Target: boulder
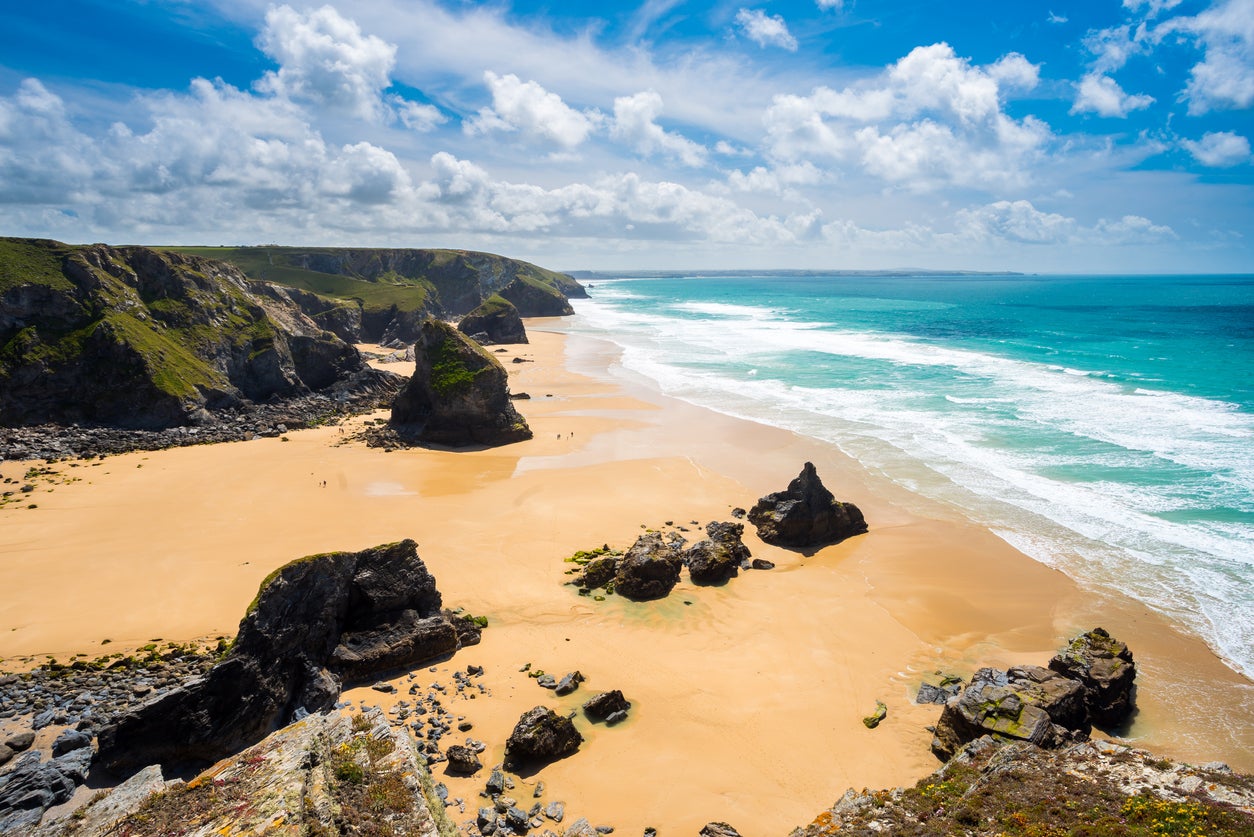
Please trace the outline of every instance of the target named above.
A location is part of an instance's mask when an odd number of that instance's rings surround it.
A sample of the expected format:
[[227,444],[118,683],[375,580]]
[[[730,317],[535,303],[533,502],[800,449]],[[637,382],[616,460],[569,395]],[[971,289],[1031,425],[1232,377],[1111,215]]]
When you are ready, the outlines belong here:
[[353,553],[341,552],[316,555],[290,562],[266,579],[241,624],[236,640],[225,658],[203,677],[127,713],[100,731],[98,760],[108,769],[123,772],[150,764],[196,764],[214,761],[253,743],[302,714],[331,708],[339,697],[341,679],[360,680],[385,670],[422,663],[452,653],[460,647],[457,631],[441,608],[441,597],[411,539]]
[[604,720],[616,712],[625,712],[631,707],[631,703],[626,700],[621,690],[616,689],[596,695],[584,703],[582,709],[587,716],[594,720]]
[[1038,666],[1024,665],[1013,667],[1007,671],[1008,684],[1026,701],[1044,710],[1054,723],[1071,730],[1089,732],[1089,714],[1086,707],[1084,688],[1080,682],[1064,676],[1052,670]]
[[721,584],[738,575],[740,566],[751,558],[751,553],[742,541],[744,526],[739,523],[711,522],[706,528],[708,538],[695,544],[684,553],[684,560],[694,583],[704,585]]
[[738,831],[726,822],[711,822],[704,826],[699,833],[700,837],[741,837]]
[[773,545],[804,548],[834,543],[867,530],[867,526],[860,510],[853,504],[838,501],[822,484],[812,463],[806,462],[799,476],[790,483],[786,491],[773,493],[761,498],[749,512],[749,519],[755,526],[762,540]]
[[1115,727],[1127,720],[1135,707],[1134,684],[1136,669],[1132,654],[1125,644],[1115,639],[1103,628],[1099,627],[1077,636],[1049,662],[1049,669],[1082,683],[1090,721],[1100,727]]
[[563,696],[572,693],[578,689],[580,683],[584,681],[583,675],[578,670],[567,674],[560,679],[556,684],[554,688],[556,695]]
[[26,753],[6,772],[0,775],[0,834],[27,833],[41,821],[45,809],[66,802],[73,795],[76,788],[85,778],[86,767],[91,757],[90,748],[71,752],[44,763],[39,752]]
[[521,717],[508,738],[505,748],[504,765],[507,769],[513,770],[530,765],[543,765],[570,755],[577,751],[583,739],[570,719],[559,715],[544,706],[536,706]]
[[946,761],[965,744],[984,735],[991,735],[997,739],[1026,741],[1041,746],[1051,746],[1059,741],[1059,735],[1048,713],[1043,709],[1026,701],[1010,684],[1006,673],[987,668],[976,671],[970,683],[958,696],[947,701],[937,724],[931,746],[933,753]]
[[682,557],[675,545],[665,541],[659,533],[650,532],[640,536],[618,562],[614,583],[615,591],[626,598],[641,601],[662,598],[668,595],[678,581],[682,567]]
[[474,750],[466,746],[460,745],[452,745],[446,750],[447,766],[448,772],[455,775],[466,776],[472,775],[482,768],[482,764]]
[[615,578],[618,570],[619,556],[615,555],[607,555],[594,558],[587,563],[579,574],[569,583],[583,590],[590,590],[604,587]]
[[498,344],[526,344],[528,341],[523,322],[516,307],[510,302],[497,294],[493,294],[465,316],[458,325],[458,330],[467,335],[477,336],[480,332],[486,336],[487,342]]
[[390,425],[403,438],[419,442],[452,446],[501,445],[532,438],[532,433],[510,399],[507,372],[493,356],[447,323],[429,318],[423,325],[415,349],[415,372],[393,403]]

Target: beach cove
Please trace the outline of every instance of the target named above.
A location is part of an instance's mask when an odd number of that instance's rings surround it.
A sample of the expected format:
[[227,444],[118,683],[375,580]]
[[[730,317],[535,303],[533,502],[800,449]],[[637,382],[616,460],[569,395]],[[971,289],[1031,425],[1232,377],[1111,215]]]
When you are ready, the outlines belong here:
[[[688,405],[609,376],[618,354],[611,344],[559,333],[561,321],[530,320],[531,343],[501,354],[535,439],[496,449],[465,451],[371,449],[349,439],[364,420],[249,442],[145,452],[53,466],[71,482],[42,483],[25,503],[0,511],[0,667],[11,668],[30,655],[100,655],[105,638],[118,648],[231,634],[261,581],[273,568],[302,555],[414,538],[448,605],[489,619],[482,643],[437,666],[439,677],[470,664],[484,667],[489,696],[455,705],[487,746],[484,765],[499,763],[507,734],[520,714],[538,703],[571,710],[597,691],[620,688],[633,703],[629,720],[613,729],[579,722],[586,740],[579,753],[524,779],[542,782],[574,812],[631,834],[648,827],[689,834],[710,820],[726,820],[745,833],[783,833],[832,803],[846,788],[910,785],[937,765],[927,746],[939,708],[911,703],[920,679],[937,670],[967,675],[982,665],[1043,664],[1069,636],[1099,624],[1127,643],[1137,656],[1140,712],[1129,734],[1138,745],[1193,763],[1222,760],[1245,772],[1254,770],[1254,685],[1224,665],[1204,644],[1132,600],[1087,591],[944,506],[920,500],[821,442]],[[808,555],[763,545],[748,526],[744,542],[776,569],[746,572],[724,587],[696,588],[685,581],[662,602],[594,601],[563,585],[571,553],[607,544],[624,549],[645,529],[686,526],[697,541],[701,526],[788,484],[808,460],[837,497],[860,505],[871,532]],[[578,669],[588,680],[578,692],[557,699],[520,670],[527,663],[557,675]],[[447,781],[453,794],[473,801],[486,776]],[[888,719],[873,731],[860,723],[880,700],[888,706]],[[363,687],[347,696],[379,704],[394,699]],[[31,463],[4,462],[0,474],[19,479]]]

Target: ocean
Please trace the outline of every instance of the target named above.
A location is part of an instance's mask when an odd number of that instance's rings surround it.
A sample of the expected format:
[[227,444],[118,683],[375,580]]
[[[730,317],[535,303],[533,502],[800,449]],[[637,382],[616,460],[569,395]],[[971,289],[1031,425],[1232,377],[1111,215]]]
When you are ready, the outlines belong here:
[[577,300],[568,329],[620,344],[624,370],[649,378],[665,393],[714,410],[784,428],[833,444],[874,470],[925,496],[950,504],[1030,556],[1090,586],[1121,591],[1190,627],[1236,670],[1254,678],[1254,276],[812,275],[762,273],[755,275],[593,277],[588,300]]

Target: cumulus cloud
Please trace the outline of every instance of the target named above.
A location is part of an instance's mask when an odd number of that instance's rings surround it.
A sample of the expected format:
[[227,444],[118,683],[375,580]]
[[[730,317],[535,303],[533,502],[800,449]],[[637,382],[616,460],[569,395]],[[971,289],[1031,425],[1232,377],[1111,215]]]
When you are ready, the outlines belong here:
[[395,63],[396,47],[373,35],[364,35],[355,22],[343,17],[330,5],[302,14],[288,5],[268,9],[265,27],[258,39],[258,46],[281,67],[268,73],[258,83],[258,89],[295,100],[343,109],[366,119],[381,120],[386,114],[380,93],[390,85],[390,73]]
[[1099,219],[1090,236],[1100,243],[1109,244],[1145,244],[1178,239],[1178,236],[1170,226],[1154,224],[1150,219],[1137,215],[1126,215],[1121,218],[1113,221],[1105,219]]
[[1133,56],[1147,53],[1151,45],[1146,35],[1146,30],[1140,27],[1134,30],[1129,24],[1119,26],[1089,31],[1083,40],[1084,47],[1093,57],[1093,68],[1095,73],[1109,73],[1123,68]]
[[491,71],[485,71],[484,80],[492,95],[492,107],[481,109],[477,117],[466,122],[464,127],[470,133],[485,133],[496,130],[517,131],[527,136],[552,142],[567,150],[574,149],[585,141],[602,119],[601,114],[595,111],[582,112],[567,105],[560,96],[547,90],[534,81],[523,82],[514,74],[498,75]]
[[789,51],[796,51],[799,44],[789,31],[786,23],[781,15],[767,15],[763,10],[741,8],[737,13],[735,20],[744,35],[761,47],[776,46]]
[[1251,158],[1251,148],[1248,138],[1233,132],[1209,132],[1203,135],[1200,141],[1182,140],[1181,145],[1201,164],[1211,167],[1229,167],[1249,162]]
[[1168,32],[1181,32],[1195,36],[1204,47],[1204,59],[1192,68],[1189,81],[1183,94],[1190,114],[1201,114],[1212,110],[1250,107],[1254,102],[1254,0],[1226,0],[1193,17],[1176,18],[1164,24],[1158,31],[1159,36]]
[[1094,73],[1085,76],[1078,85],[1076,98],[1070,112],[1074,114],[1091,112],[1106,117],[1125,118],[1130,112],[1146,108],[1155,101],[1153,97],[1147,95],[1126,93],[1112,77]]
[[447,122],[447,117],[435,106],[410,101],[398,96],[388,96],[387,101],[392,108],[396,117],[406,128],[425,133],[435,130],[438,125]]
[[663,108],[662,97],[656,92],[651,90],[615,99],[611,137],[627,144],[639,153],[647,155],[658,153],[670,156],[689,166],[699,166],[705,163],[707,151],[703,146],[675,133],[665,131],[656,121]]
[[765,116],[771,153],[779,161],[791,162],[819,158],[858,165],[871,174],[912,189],[931,189],[948,183],[984,187],[1025,181],[1027,162],[1040,152],[1051,137],[1046,124],[1030,116],[1018,121],[1006,115],[1001,107],[1009,90],[1030,90],[1037,85],[1039,68],[1017,54],[1010,54],[992,64],[979,67],[956,55],[947,43],[916,48],[876,78],[841,90],[819,87],[808,96],[778,95]]
[[1072,217],[1039,210],[1028,200],[1005,201],[1001,200],[981,207],[960,210],[956,215],[956,224],[960,238],[975,241],[1001,240],[1014,243],[1034,245],[1084,244],[1105,245],[1145,244],[1177,239],[1177,235],[1169,226],[1159,225],[1142,216],[1126,215],[1116,220],[1100,219],[1091,227],[1085,227]]
[[12,98],[0,97],[0,184],[0,203],[54,204],[69,201],[84,190],[91,189],[94,170],[101,160],[93,142],[73,128],[67,116],[64,102],[35,78],[23,80]]

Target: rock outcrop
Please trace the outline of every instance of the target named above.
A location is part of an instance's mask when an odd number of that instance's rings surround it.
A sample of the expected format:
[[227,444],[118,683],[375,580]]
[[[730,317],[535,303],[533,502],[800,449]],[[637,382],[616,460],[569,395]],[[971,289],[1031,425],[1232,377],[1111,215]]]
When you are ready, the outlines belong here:
[[582,709],[587,717],[595,721],[606,721],[611,717],[620,713],[624,718],[632,703],[627,701],[621,690],[616,689],[601,693],[588,700],[582,705]]
[[613,590],[620,595],[638,602],[666,597],[678,582],[683,564],[680,551],[674,544],[664,540],[660,533],[649,532],[640,536],[630,549],[617,561]]
[[1135,704],[1134,683],[1136,672],[1133,656],[1125,644],[1111,637],[1107,631],[1099,627],[1076,637],[1048,663],[1050,669],[1066,677],[1079,681],[1084,686],[1084,700],[1091,722],[1100,727],[1118,726],[1130,716]]
[[247,405],[303,397],[357,376],[364,385],[379,374],[367,367],[356,349],[309,318],[283,288],[250,280],[231,265],[194,256],[139,247],[71,246],[44,240],[0,239],[0,425],[84,424],[126,428],[153,429],[212,423],[214,413]]
[[199,680],[144,705],[99,731],[97,760],[111,771],[122,772],[158,762],[164,765],[207,763],[243,748],[296,718],[332,707],[338,698],[342,679],[353,680],[396,667],[410,666],[443,656],[476,639],[472,626],[459,626],[441,607],[441,597],[411,539],[358,552],[327,553],[292,561],[267,578],[242,621],[237,638],[224,659]]
[[377,709],[359,716],[336,713],[312,715],[277,732],[186,783],[163,781],[159,769],[148,768],[120,787],[92,801],[76,815],[43,825],[33,834],[39,837],[67,837],[71,835],[124,834],[134,837],[155,837],[168,834],[345,834],[399,834],[432,837],[455,832],[432,788],[432,778],[404,728],[392,728]]
[[706,526],[707,538],[693,545],[682,556],[694,583],[702,585],[721,584],[736,576],[742,566],[747,566],[752,554],[743,543],[742,538],[744,527],[742,523],[712,522]]
[[583,739],[569,718],[557,714],[545,706],[536,706],[521,717],[508,738],[505,749],[504,764],[506,769],[513,770],[546,764],[572,754],[577,751]]
[[867,527],[861,511],[854,504],[838,501],[822,484],[812,463],[806,462],[799,476],[790,483],[786,491],[773,493],[761,498],[750,511],[748,516],[763,541],[775,545],[800,548],[815,547],[837,542],[866,531]]
[[531,438],[532,433],[510,399],[507,372],[493,356],[448,324],[435,320],[426,320],[415,348],[415,372],[393,404],[390,427],[403,438],[419,442],[457,447],[472,445],[502,445]]
[[523,322],[517,308],[511,303],[495,293],[465,316],[458,324],[458,330],[482,342],[477,335],[483,335],[485,340],[494,344],[526,344],[528,340]]
[[1134,707],[1133,679],[1136,673],[1129,650],[1100,627],[1076,637],[1051,663],[1051,667],[1017,666],[1003,672],[990,668],[978,670],[960,694],[947,700],[936,727],[931,749],[941,760],[951,758],[964,744],[988,734],[999,740],[1021,740],[1043,747],[1053,747],[1089,734],[1091,724],[1116,725],[1126,720]]
[[1146,751],[1098,740],[1068,744],[1056,750],[1045,750],[1024,742],[999,743],[985,736],[967,745],[951,760],[909,789],[848,791],[829,810],[821,812],[808,826],[794,830],[791,837],[833,837],[837,835],[966,835],[970,837],[995,837],[1012,834],[1248,834],[1254,825],[1254,781],[1217,764],[1197,766],[1174,762]]

